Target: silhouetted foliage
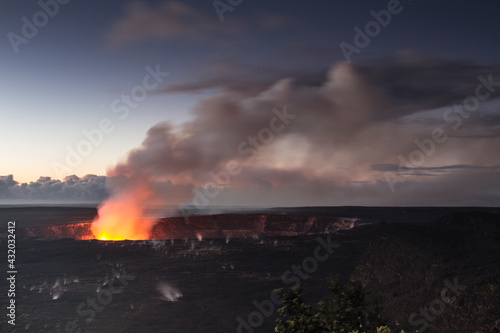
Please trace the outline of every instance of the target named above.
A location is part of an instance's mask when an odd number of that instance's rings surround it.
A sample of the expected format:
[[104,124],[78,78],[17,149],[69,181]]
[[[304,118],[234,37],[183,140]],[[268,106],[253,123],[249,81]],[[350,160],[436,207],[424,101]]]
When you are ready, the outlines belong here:
[[362,332],[390,332],[389,328],[379,327],[385,323],[382,314],[382,304],[381,300],[363,289],[361,283],[357,281],[349,281],[343,286],[338,276],[328,278],[327,282],[330,293],[326,298],[315,304],[309,305],[304,302],[301,287],[286,290],[282,288],[274,291],[281,298],[283,305],[278,311],[281,317],[277,319],[275,332],[282,333],[338,333],[346,333],[358,330]]

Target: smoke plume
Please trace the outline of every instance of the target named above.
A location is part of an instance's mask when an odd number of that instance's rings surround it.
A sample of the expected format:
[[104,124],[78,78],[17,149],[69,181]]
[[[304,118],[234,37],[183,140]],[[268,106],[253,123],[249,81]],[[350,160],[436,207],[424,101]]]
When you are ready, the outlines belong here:
[[[397,205],[422,203],[436,187],[450,196],[448,201],[457,204],[473,204],[482,197],[483,202],[498,199],[498,192],[473,191],[465,196],[455,192],[454,180],[458,169],[468,179],[480,181],[487,189],[497,185],[484,181],[486,173],[498,180],[499,154],[491,154],[498,148],[500,119],[495,98],[500,91],[493,92],[489,101],[468,119],[463,118],[463,127],[453,128],[456,123],[443,119],[443,108],[459,102],[475,91],[479,76],[498,80],[499,68],[485,68],[469,64],[405,55],[367,66],[339,63],[329,70],[324,81],[318,84],[298,83],[293,77],[283,78],[265,87],[262,80],[248,83],[248,91],[242,82],[238,90],[221,87],[224,83],[211,77],[206,78],[206,85],[175,87],[183,91],[205,89],[213,82],[221,89],[219,94],[203,101],[195,108],[193,120],[176,127],[166,121],[151,128],[141,146],[131,151],[125,161],[110,170],[112,198],[99,209],[100,217],[119,201],[126,201],[138,211],[147,202],[178,204],[193,203],[195,207],[226,204],[247,205],[335,205],[376,204]],[[392,194],[383,176],[389,170],[383,166],[397,165],[399,156],[407,156],[418,147],[415,140],[425,141],[438,126],[446,133],[447,141],[433,148],[433,152],[416,168],[401,182],[397,195]],[[478,133],[490,135],[478,144]],[[471,167],[456,168],[457,164]]]

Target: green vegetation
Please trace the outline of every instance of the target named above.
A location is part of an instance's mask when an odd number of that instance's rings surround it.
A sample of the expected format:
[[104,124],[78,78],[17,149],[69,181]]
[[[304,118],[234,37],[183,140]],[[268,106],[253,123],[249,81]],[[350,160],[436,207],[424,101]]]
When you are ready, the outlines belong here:
[[281,299],[284,305],[277,311],[280,315],[276,322],[275,333],[373,333],[391,333],[391,329],[386,326],[382,314],[382,304],[381,300],[363,289],[359,281],[348,281],[345,285],[341,284],[339,277],[329,277],[327,282],[330,293],[325,299],[315,304],[306,304],[303,299],[302,288],[294,288],[286,290],[282,288],[274,291]]

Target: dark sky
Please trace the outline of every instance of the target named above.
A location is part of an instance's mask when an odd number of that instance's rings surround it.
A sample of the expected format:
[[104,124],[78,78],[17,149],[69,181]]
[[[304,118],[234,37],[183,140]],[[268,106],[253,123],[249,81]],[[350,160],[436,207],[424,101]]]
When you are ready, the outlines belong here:
[[[239,4],[219,15],[212,1],[114,1],[52,0],[30,1],[1,0],[0,5],[0,117],[0,199],[65,199],[70,192],[73,200],[101,200],[105,194],[103,177],[83,177],[88,174],[145,179],[155,185],[154,195],[169,202],[189,202],[198,188],[218,187],[212,204],[327,205],[498,205],[500,197],[500,118],[499,101],[500,83],[498,1],[283,1],[231,1]],[[295,116],[281,131],[274,131],[270,124],[277,111],[285,109]],[[242,171],[228,179],[213,179],[234,160]],[[378,13],[386,23],[375,23],[374,13]],[[345,57],[346,44],[357,50]],[[228,0],[220,0],[220,6],[228,6]],[[357,37],[359,29],[368,36]]]

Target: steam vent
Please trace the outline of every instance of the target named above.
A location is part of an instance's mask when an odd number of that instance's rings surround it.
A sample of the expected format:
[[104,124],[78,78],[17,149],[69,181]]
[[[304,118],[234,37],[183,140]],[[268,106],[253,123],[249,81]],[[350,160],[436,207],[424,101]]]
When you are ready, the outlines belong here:
[[[179,239],[223,238],[227,239],[236,238],[294,236],[329,233],[339,230],[352,229],[357,222],[339,218],[278,215],[227,214],[209,215],[182,217],[161,218],[154,226],[151,233],[150,240]],[[91,222],[83,223],[47,226],[28,227],[24,229],[25,236],[29,237],[52,238],[71,238],[79,240],[95,239],[90,228]]]

